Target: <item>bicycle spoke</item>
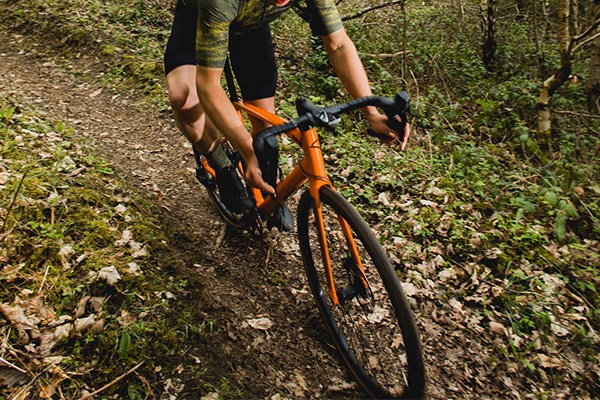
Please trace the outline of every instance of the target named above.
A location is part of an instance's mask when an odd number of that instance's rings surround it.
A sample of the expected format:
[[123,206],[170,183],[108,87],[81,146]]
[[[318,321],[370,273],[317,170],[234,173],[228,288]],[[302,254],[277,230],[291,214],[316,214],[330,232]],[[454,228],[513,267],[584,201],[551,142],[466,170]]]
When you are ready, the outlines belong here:
[[[327,189],[328,196],[323,196],[321,206],[322,224],[315,216],[316,212],[306,201],[299,213],[299,234],[311,285],[321,312],[342,356],[359,382],[374,396],[385,397],[400,397],[407,394],[421,396],[424,382],[420,346],[410,311],[398,281],[383,252],[365,223],[357,214],[352,212],[350,206],[331,189]],[[339,302],[334,302],[327,289],[327,269],[323,260],[330,260],[332,276]],[[319,240],[318,235],[322,225],[325,232],[325,240]],[[300,219],[305,220],[306,225],[300,223]],[[326,248],[326,257],[322,254]]]

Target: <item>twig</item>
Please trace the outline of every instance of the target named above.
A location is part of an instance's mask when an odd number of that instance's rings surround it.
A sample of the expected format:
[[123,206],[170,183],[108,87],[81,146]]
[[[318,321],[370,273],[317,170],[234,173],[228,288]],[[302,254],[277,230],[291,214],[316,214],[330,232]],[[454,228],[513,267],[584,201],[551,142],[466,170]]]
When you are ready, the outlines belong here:
[[28,372],[17,366],[11,363],[0,357],[0,362],[1,362],[10,367],[24,374],[28,374]]
[[217,238],[215,242],[215,247],[214,245],[213,251],[216,252],[220,247],[222,243],[225,238],[227,229],[227,224],[223,224],[221,231],[220,230],[219,235]]
[[24,173],[18,185],[12,200],[11,203],[8,208],[1,229],[0,227],[0,232],[4,232],[7,221],[13,207],[16,201],[18,194],[19,193],[23,183],[30,169],[28,168]]
[[[149,383],[146,378],[141,375],[137,372],[135,374],[142,382],[146,387],[150,394],[153,399],[157,399],[156,398],[152,389]],[[148,397],[148,393],[146,393],[146,400]]]
[[397,57],[402,55],[405,54],[405,51],[398,51],[400,52],[392,53],[370,54],[370,53],[365,54],[365,56],[378,59],[397,58]]
[[269,264],[273,248],[270,245],[267,252],[267,255],[265,261],[265,269],[268,269]]
[[86,394],[80,398],[80,400],[84,400],[92,397],[100,393],[114,385],[135,371],[144,364],[144,360],[130,370],[113,380],[113,381],[98,389],[93,392]]
[[35,384],[36,384],[39,377],[49,370],[51,366],[47,366],[45,369],[33,377],[33,379],[21,389],[21,391],[15,396],[12,398],[20,398],[21,395]]
[[355,14],[350,16],[346,16],[342,18],[343,21],[347,21],[349,20],[358,18],[367,13],[375,10],[390,6],[401,4],[403,4],[405,0],[396,0],[385,3],[378,5],[362,10]]
[[555,110],[554,112],[558,114],[563,114],[579,116],[587,118],[600,118],[600,115],[596,115],[580,113],[575,112],[571,111],[565,111]]
[[43,278],[42,283],[41,281],[40,287],[38,291],[38,294],[42,292],[43,288],[44,285],[48,275],[50,266],[50,263],[47,263],[47,264]]

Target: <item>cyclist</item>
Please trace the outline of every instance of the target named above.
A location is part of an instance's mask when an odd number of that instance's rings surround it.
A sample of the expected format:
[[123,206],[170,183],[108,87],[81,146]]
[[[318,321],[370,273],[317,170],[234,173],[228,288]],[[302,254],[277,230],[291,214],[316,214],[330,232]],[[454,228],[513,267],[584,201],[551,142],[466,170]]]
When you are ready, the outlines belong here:
[[[253,149],[251,136],[241,122],[221,85],[221,76],[228,54],[244,100],[271,112],[275,111],[274,100],[277,78],[277,71],[269,23],[283,12],[298,4],[300,0],[177,0],[171,33],[165,50],[165,65],[169,98],[178,128],[199,151],[204,154],[217,171],[217,184],[223,201],[232,211],[241,213],[253,206],[220,142],[218,132],[222,132],[239,152],[245,164],[245,176],[249,184],[273,195],[275,189],[264,181]],[[353,43],[347,35],[333,0],[304,0],[303,13],[309,21],[313,32],[319,35],[322,40],[330,61],[345,88],[354,98],[371,95],[368,79]],[[386,126],[387,117],[372,107],[365,107],[364,112],[372,129],[394,140],[398,136]],[[275,216],[283,221],[283,230],[290,230],[293,224],[290,211],[282,207]],[[265,128],[262,122],[250,119],[254,131]]]

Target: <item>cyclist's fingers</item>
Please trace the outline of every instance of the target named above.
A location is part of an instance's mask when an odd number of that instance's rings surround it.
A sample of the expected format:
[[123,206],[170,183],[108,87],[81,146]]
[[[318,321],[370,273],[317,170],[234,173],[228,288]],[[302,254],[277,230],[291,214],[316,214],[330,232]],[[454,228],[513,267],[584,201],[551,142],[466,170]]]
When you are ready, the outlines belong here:
[[275,194],[275,189],[270,185],[263,181],[262,182],[262,183],[257,186],[264,194],[265,192],[270,194],[273,195]]
[[259,168],[254,170],[248,170],[246,175],[246,179],[251,186],[256,188],[262,191],[270,194],[274,194],[275,192],[274,188],[265,181],[264,180]]
[[411,135],[412,130],[411,125],[411,124],[407,122],[405,125],[403,137],[400,147],[401,150],[405,150],[406,147],[408,143],[408,140]]
[[368,134],[377,138],[380,139],[381,142],[386,143],[390,143],[398,139],[398,138],[397,134],[393,131],[391,131],[388,129],[381,131],[377,131],[373,129],[368,129],[367,132]]

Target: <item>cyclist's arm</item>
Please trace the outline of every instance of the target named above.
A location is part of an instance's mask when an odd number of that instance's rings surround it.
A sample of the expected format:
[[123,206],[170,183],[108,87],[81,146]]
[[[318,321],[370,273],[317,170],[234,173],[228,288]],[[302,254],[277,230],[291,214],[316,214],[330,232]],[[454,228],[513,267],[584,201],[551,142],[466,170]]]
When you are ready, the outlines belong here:
[[[366,73],[355,46],[343,28],[332,33],[320,36],[322,40],[330,61],[337,75],[345,88],[353,98],[368,96],[372,94]],[[372,129],[376,131],[387,135],[392,140],[397,138],[396,133],[391,130],[387,125],[387,117],[379,112],[375,107],[368,106],[363,110],[366,116]]]
[[259,164],[253,149],[252,141],[252,137],[242,123],[236,111],[220,83],[220,79],[222,72],[222,68],[212,68],[204,67],[197,65],[196,84],[199,100],[208,117],[218,130],[223,133],[236,149],[244,160],[247,180],[251,185],[265,192],[274,193],[274,189],[263,180],[260,170]]

